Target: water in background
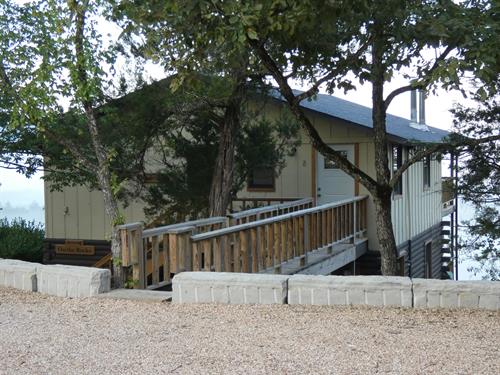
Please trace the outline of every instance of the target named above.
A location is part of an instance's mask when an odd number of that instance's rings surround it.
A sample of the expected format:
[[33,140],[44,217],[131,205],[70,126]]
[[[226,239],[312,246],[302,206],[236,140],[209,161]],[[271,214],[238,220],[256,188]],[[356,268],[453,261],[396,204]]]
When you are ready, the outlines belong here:
[[6,218],[10,221],[16,218],[22,218],[29,221],[35,221],[35,223],[44,225],[45,219],[45,215],[44,208],[36,202],[34,200],[31,204],[27,205],[13,205],[8,202],[0,202],[0,218]]

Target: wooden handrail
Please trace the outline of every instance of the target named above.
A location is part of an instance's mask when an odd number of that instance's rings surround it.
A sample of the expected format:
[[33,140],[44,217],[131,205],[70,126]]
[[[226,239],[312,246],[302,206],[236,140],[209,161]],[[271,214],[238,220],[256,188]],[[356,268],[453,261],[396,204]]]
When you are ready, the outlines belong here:
[[227,216],[233,219],[236,219],[274,211],[277,210],[281,210],[297,206],[312,205],[314,199],[310,198],[304,198],[298,200],[267,206],[260,207],[247,210],[235,213],[230,214]]
[[359,196],[322,205],[298,211],[285,214],[264,219],[252,222],[237,225],[217,230],[191,236],[192,241],[196,241],[203,240],[218,236],[237,232],[257,227],[262,225],[266,225],[286,220],[291,218],[322,211],[326,209],[338,207],[351,203],[367,199],[367,195]]
[[181,223],[171,224],[171,225],[154,228],[144,230],[142,234],[143,238],[151,237],[166,233],[173,232],[176,230],[184,228],[194,228],[202,226],[210,225],[215,224],[221,224],[226,223],[227,218],[223,217],[212,217],[210,218],[200,219],[192,221],[189,221]]
[[192,270],[197,271],[236,272],[260,272],[266,270],[273,270],[278,273],[282,273],[282,266],[287,262],[298,258],[300,268],[306,266],[309,252],[321,249],[331,252],[334,245],[348,241],[355,242],[357,237],[366,231],[367,196],[361,196],[277,216],[198,234],[194,234],[190,237],[192,253]]

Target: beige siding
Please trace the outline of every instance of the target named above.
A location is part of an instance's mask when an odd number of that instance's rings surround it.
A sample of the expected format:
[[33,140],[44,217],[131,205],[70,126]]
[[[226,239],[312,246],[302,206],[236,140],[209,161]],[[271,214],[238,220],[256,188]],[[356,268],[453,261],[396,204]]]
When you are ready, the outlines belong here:
[[[105,213],[102,193],[99,191],[90,191],[86,188],[82,186],[72,187],[67,187],[61,192],[50,192],[48,184],[46,182],[45,187],[46,238],[89,239],[109,239],[111,224]],[[134,202],[126,208],[121,208],[127,222],[140,221],[145,219],[140,202]]]

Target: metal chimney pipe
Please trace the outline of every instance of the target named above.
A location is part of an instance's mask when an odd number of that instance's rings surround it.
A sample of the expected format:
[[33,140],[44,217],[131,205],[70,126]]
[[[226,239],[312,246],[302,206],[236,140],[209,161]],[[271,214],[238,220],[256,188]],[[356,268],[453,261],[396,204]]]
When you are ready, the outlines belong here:
[[411,90],[411,122],[417,123],[417,94],[416,90]]
[[420,124],[424,124],[426,123],[425,116],[425,92],[423,91],[419,91],[419,122]]

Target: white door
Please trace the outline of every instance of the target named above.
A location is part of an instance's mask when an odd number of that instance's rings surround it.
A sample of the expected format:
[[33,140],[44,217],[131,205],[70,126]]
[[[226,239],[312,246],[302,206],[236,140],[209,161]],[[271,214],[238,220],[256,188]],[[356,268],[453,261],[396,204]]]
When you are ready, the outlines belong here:
[[[326,160],[323,155],[318,152],[317,155],[317,200],[318,205],[349,198],[354,196],[354,179],[338,168],[333,161]],[[350,162],[354,163],[354,144],[349,144],[347,145],[330,145],[331,148],[344,154]]]

